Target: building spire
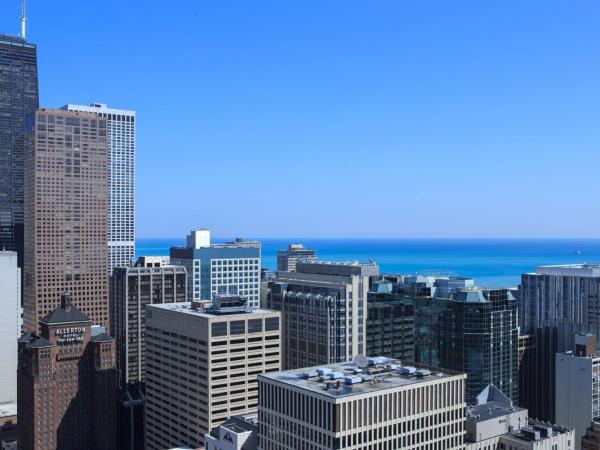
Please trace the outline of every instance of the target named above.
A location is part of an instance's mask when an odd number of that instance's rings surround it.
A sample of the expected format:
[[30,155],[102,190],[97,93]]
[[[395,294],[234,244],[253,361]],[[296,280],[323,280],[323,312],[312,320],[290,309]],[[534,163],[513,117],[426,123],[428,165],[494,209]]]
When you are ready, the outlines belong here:
[[25,40],[26,38],[26,25],[25,4],[25,0],[21,0],[21,9],[20,26],[21,30],[20,33],[20,37]]

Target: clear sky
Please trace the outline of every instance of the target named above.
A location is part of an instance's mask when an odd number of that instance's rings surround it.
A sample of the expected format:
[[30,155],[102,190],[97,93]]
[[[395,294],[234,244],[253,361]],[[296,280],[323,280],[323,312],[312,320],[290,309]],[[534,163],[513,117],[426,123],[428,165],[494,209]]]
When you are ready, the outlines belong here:
[[[210,227],[218,236],[501,237],[600,237],[600,1],[508,0],[497,1],[353,0],[250,1],[152,0],[57,1],[28,0],[28,39],[38,44],[41,104],[50,108],[72,103],[100,102],[138,112],[137,171],[137,232],[139,237],[183,237],[191,228]],[[19,0],[3,0],[0,4],[0,31],[18,33]]]

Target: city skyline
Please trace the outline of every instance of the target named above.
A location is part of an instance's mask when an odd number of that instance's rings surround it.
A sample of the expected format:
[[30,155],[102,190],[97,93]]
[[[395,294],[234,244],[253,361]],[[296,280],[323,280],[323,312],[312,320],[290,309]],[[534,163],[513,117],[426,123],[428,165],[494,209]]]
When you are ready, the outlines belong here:
[[[140,237],[173,237],[202,225],[218,231],[217,235],[334,237],[599,237],[600,216],[586,200],[598,186],[594,172],[598,159],[594,146],[598,136],[597,28],[593,20],[600,8],[591,2],[484,5],[463,1],[448,5],[432,2],[431,7],[393,2],[278,5],[274,2],[223,4],[112,2],[95,5],[28,2],[28,40],[38,44],[41,75],[40,105],[57,108],[68,102],[86,105],[97,101],[138,112],[136,234]],[[0,5],[0,25],[5,32],[18,34],[19,1]],[[293,200],[295,205],[284,214],[267,214],[265,199],[276,203]],[[385,215],[356,215],[354,204],[383,207]],[[322,215],[308,230],[304,220],[307,210]],[[286,188],[274,188],[282,177]],[[89,24],[102,22],[102,32]],[[158,203],[164,214],[154,214]],[[239,217],[245,217],[240,231]]]

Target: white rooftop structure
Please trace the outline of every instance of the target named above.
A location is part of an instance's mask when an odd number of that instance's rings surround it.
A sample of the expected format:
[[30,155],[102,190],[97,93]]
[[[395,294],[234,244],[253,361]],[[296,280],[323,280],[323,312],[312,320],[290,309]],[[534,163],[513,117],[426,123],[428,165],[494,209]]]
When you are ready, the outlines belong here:
[[536,270],[536,274],[564,276],[591,277],[600,277],[600,264],[592,264],[584,263],[582,264],[549,265],[543,266],[538,266]]

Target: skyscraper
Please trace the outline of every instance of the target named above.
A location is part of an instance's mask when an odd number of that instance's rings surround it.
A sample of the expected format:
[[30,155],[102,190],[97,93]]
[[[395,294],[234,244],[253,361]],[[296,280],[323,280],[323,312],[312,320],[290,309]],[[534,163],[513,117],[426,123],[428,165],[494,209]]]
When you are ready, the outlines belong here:
[[290,244],[287,250],[279,250],[277,253],[277,271],[284,272],[294,272],[296,269],[296,262],[313,262],[317,261],[316,250],[306,248],[301,244]]
[[4,403],[16,403],[17,397],[17,382],[16,378],[17,366],[17,340],[21,334],[20,325],[21,279],[20,270],[17,266],[17,253],[10,251],[0,251],[0,368],[0,405]]
[[186,267],[188,275],[188,297],[189,301],[210,300],[220,295],[239,295],[247,298],[249,307],[258,307],[260,303],[261,257],[261,243],[256,241],[245,241],[240,239],[222,244],[211,244],[210,230],[193,230],[188,236],[185,247],[171,247],[170,252],[171,264]]
[[108,211],[109,215],[108,230],[108,270],[109,276],[115,267],[123,267],[132,264],[135,252],[135,157],[136,115],[134,111],[110,108],[106,104],[94,103],[89,106],[68,104],[62,108],[68,111],[77,111],[93,113],[107,120],[108,166],[108,186],[109,204]]
[[235,296],[217,297],[210,307],[201,302],[148,305],[146,309],[146,375],[147,397],[146,422],[148,450],[162,450],[176,446],[196,448],[203,443],[205,434],[234,415],[256,412],[258,401],[258,373],[281,371],[281,359],[280,312],[247,308],[245,299]]
[[366,330],[367,296],[370,278],[379,274],[378,266],[374,264],[362,264],[355,262],[321,262],[317,263],[297,263],[296,272],[278,272],[275,280],[269,283],[269,290],[266,303],[267,308],[282,312],[283,350],[283,365],[286,370],[317,365],[344,362],[366,351]]
[[372,291],[368,292],[366,333],[366,354],[395,358],[404,363],[414,361],[415,351],[415,323],[414,304],[401,293],[392,292],[392,283],[384,280],[374,284]]
[[417,362],[421,364],[433,365],[467,373],[467,377],[465,397],[468,404],[474,404],[477,396],[488,384],[493,384],[513,401],[517,400],[518,390],[518,335],[516,301],[508,289],[484,289],[468,288],[457,292],[453,298],[447,299],[427,298],[415,299],[415,311],[418,322],[416,326],[421,334],[427,336],[427,340],[421,340],[416,356]]
[[119,426],[119,448],[131,450],[144,449],[144,422],[143,415],[145,403],[145,305],[187,301],[187,276],[185,268],[178,266],[161,265],[161,258],[139,258],[136,267],[116,267],[113,272],[111,283],[111,328],[117,341],[117,365],[120,391]]
[[0,34],[0,249],[17,251],[19,267],[23,267],[24,241],[24,192],[23,163],[26,128],[24,120],[38,108],[38,86],[36,45],[27,42],[21,37],[16,37]]
[[116,393],[115,340],[105,333],[91,337],[91,320],[72,304],[67,296],[63,296],[59,306],[41,319],[41,334],[25,333],[19,340],[18,397],[18,416],[19,450],[114,450],[116,441]]
[[38,330],[38,321],[59,305],[61,294],[68,293],[93,323],[109,327],[108,306],[107,245],[108,188],[107,177],[107,121],[94,114],[42,109],[37,111],[30,122],[25,160],[25,243],[24,326],[26,330]]
[[534,362],[523,368],[527,371],[521,375],[529,384],[522,389],[523,406],[528,408],[530,416],[545,420],[555,421],[555,354],[573,349],[575,333],[591,333],[600,337],[600,265],[586,264],[539,266],[534,273],[522,273],[518,299],[520,332],[532,336],[535,344],[528,349],[525,356]]

